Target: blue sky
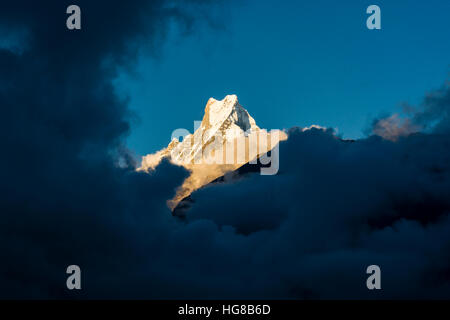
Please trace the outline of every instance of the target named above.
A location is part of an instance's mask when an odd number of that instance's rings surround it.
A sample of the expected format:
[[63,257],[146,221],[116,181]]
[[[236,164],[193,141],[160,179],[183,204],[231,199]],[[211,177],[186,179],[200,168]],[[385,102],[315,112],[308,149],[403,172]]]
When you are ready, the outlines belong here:
[[[450,2],[441,0],[419,1],[281,1],[251,0],[247,1],[227,1],[217,7],[210,17],[218,24],[213,28],[201,23],[190,35],[180,34],[174,27],[161,47],[157,57],[142,54],[133,74],[122,72],[115,83],[119,94],[129,97],[131,108],[137,116],[128,139],[128,147],[139,155],[153,152],[166,146],[174,129],[184,128],[193,131],[193,120],[201,120],[205,104],[210,96],[221,100],[226,94],[237,94],[240,102],[253,116],[260,127],[269,129],[316,124],[335,128],[346,138],[361,138],[373,118],[388,113],[401,111],[401,103],[417,104],[427,91],[440,87],[450,76]],[[365,9],[372,4],[380,5],[382,15],[382,30],[367,30]]]

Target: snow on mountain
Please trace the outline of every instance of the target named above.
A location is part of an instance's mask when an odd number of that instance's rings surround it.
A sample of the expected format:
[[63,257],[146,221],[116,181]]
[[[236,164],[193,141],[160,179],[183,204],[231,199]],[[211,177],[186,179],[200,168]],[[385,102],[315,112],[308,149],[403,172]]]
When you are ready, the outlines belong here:
[[153,170],[163,158],[169,158],[172,163],[183,166],[192,173],[177,191],[175,198],[168,201],[168,205],[172,210],[183,199],[190,195],[193,191],[207,184],[228,172],[232,171],[270,151],[280,140],[288,139],[284,131],[269,132],[259,128],[254,120],[247,111],[239,103],[236,95],[227,95],[221,102],[211,97],[206,104],[204,116],[200,125],[193,134],[186,135],[181,142],[175,136],[167,147],[157,152],[143,157],[141,166],[138,170],[147,172]]

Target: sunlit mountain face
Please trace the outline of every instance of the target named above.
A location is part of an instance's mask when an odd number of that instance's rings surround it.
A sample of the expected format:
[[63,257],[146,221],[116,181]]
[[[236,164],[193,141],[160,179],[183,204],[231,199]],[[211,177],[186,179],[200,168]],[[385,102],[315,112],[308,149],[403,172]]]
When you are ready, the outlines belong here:
[[[153,154],[149,154],[143,157],[139,171],[151,172],[165,158],[169,159],[172,163],[186,168],[190,172],[189,176],[177,190],[175,197],[167,202],[170,209],[174,210],[181,201],[186,198],[193,192],[218,178],[241,167],[246,164],[251,163],[256,165],[261,161],[260,157],[269,153],[277,146],[279,142],[287,139],[287,135],[284,131],[278,130],[267,131],[258,127],[255,121],[246,110],[239,103],[236,95],[227,95],[224,99],[219,101],[213,98],[209,99],[206,105],[203,118],[199,126],[193,134],[182,135],[188,132],[182,129],[175,130],[171,141],[167,147]],[[270,157],[278,155],[273,152]],[[178,140],[181,135],[182,141]]]

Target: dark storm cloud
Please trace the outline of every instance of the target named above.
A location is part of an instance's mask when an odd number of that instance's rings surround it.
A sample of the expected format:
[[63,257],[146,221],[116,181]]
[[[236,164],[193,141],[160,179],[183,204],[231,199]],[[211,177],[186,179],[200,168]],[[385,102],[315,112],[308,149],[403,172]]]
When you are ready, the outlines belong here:
[[[132,264],[144,257],[146,265],[152,258],[153,245],[157,245],[159,234],[176,228],[164,226],[174,224],[164,200],[173,196],[174,189],[185,176],[184,170],[167,165],[151,176],[134,173],[133,168],[121,169],[114,166],[120,156],[126,160],[129,156],[123,152],[123,139],[129,130],[127,103],[117,97],[111,84],[117,68],[131,66],[139,46],[151,54],[157,52],[155,48],[163,38],[169,22],[176,22],[185,30],[192,30],[197,20],[194,14],[207,9],[207,1],[170,2],[166,1],[75,1],[82,9],[82,30],[70,32],[66,27],[66,8],[73,1],[2,1],[0,12],[0,35],[6,35],[0,50],[0,104],[1,108],[0,207],[1,216],[0,231],[0,269],[1,297],[63,297],[68,294],[63,287],[66,265],[79,263],[97,271],[86,275],[86,282],[105,268],[112,270],[120,269],[119,276],[134,272],[125,262]],[[106,282],[116,277],[111,273],[104,276]],[[100,274],[91,287],[103,281]]]
[[[246,254],[240,269],[254,270],[253,282],[262,285],[268,297],[325,298],[415,298],[448,297],[450,286],[448,251],[450,244],[450,136],[417,134],[393,143],[375,136],[354,142],[341,141],[330,133],[315,129],[305,132],[290,130],[289,140],[281,144],[279,175],[271,177],[254,175],[231,184],[220,184],[199,190],[192,197],[196,201],[187,215],[189,221],[212,221],[221,226],[233,226],[239,233],[246,234],[245,240],[254,245]],[[365,268],[372,264],[381,265],[383,277],[383,291],[379,293],[369,292],[365,287]],[[231,254],[219,262],[225,265]]]
[[[69,3],[62,1],[12,1],[1,4],[0,29],[14,34],[23,41],[21,49],[4,46],[0,53],[1,158],[0,166],[0,298],[372,298],[449,297],[450,197],[450,136],[439,131],[403,137],[392,143],[375,136],[354,142],[339,141],[330,131],[292,129],[288,140],[280,145],[280,170],[277,176],[248,175],[237,181],[209,186],[193,194],[194,202],[184,222],[172,217],[165,203],[188,174],[184,170],[164,162],[151,174],[136,173],[132,168],[119,168],[114,165],[123,154],[122,141],[129,129],[127,104],[115,95],[111,82],[118,66],[129,66],[142,43],[153,44],[162,39],[168,22],[175,19],[191,31],[197,10],[183,10],[185,2],[141,1],[120,2],[102,1],[76,1],[82,8],[83,25],[80,32],[70,32],[65,27],[65,9]],[[382,269],[382,292],[369,292],[365,286],[365,267],[378,263]],[[65,290],[65,268],[71,264],[79,264],[82,270],[82,291]],[[448,111],[448,93],[444,92],[431,102],[426,102],[438,123]],[[191,1],[193,7],[201,6],[200,1]]]
[[[219,226],[232,226],[250,242],[254,239],[259,244],[249,250],[241,268],[253,269],[255,276],[263,277],[258,271],[264,271],[264,280],[253,278],[251,283],[260,283],[269,297],[330,298],[448,298],[450,294],[450,266],[448,250],[450,246],[450,136],[439,130],[429,134],[419,133],[399,138],[395,143],[375,136],[352,142],[339,140],[332,132],[315,129],[304,132],[298,129],[290,129],[288,140],[280,145],[280,170],[277,176],[261,176],[257,174],[226,184],[212,185],[193,194],[194,205],[186,214],[188,221],[212,221]],[[432,95],[438,97],[431,102],[427,97],[423,104],[423,113],[433,111],[438,124],[437,128],[442,128],[450,106],[447,96],[448,91],[439,90]],[[372,264],[381,265],[383,277],[383,291],[378,294],[365,289],[365,267]]]

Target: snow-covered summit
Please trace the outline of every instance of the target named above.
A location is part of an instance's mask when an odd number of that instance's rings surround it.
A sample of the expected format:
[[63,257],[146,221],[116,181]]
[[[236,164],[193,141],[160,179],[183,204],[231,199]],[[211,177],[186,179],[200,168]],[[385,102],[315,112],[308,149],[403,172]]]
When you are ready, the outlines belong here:
[[209,99],[206,105],[203,118],[199,126],[194,133],[184,136],[181,142],[175,136],[167,147],[153,154],[149,154],[143,157],[141,167],[137,170],[144,171],[151,171],[160,163],[163,158],[168,158],[172,163],[183,166],[192,173],[178,190],[174,199],[168,201],[169,208],[174,209],[180,201],[188,196],[195,190],[222,176],[226,173],[234,170],[268,152],[281,140],[288,138],[285,133],[281,131],[275,134],[259,128],[246,109],[241,106],[236,95],[227,95],[223,100]]
[[204,116],[199,127],[192,135],[187,135],[182,142],[176,145],[171,151],[172,160],[176,162],[189,163],[211,155],[204,152],[204,147],[208,145],[210,150],[220,148],[222,144],[239,137],[243,137],[252,132],[259,130],[254,119],[249,114],[239,103],[236,95],[228,95],[222,100],[217,100],[211,97],[206,104]]
[[213,98],[210,98],[205,108],[205,113],[202,122],[202,126],[206,129],[231,129],[229,128],[241,129],[242,131],[255,130],[259,129],[254,120],[249,114],[239,103],[236,95],[227,95],[223,100],[219,101]]

